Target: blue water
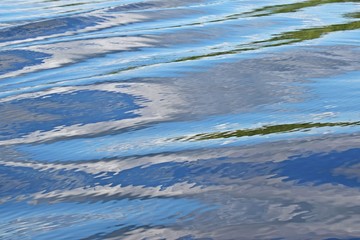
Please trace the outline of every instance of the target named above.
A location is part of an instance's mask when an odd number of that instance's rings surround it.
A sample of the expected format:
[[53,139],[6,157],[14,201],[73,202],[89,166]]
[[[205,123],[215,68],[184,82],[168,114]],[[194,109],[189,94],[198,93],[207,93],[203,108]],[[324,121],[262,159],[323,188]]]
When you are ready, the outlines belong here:
[[272,1],[224,0],[27,0],[1,0],[0,5],[0,240],[31,239],[240,239],[360,239],[360,2],[356,0],[278,0]]

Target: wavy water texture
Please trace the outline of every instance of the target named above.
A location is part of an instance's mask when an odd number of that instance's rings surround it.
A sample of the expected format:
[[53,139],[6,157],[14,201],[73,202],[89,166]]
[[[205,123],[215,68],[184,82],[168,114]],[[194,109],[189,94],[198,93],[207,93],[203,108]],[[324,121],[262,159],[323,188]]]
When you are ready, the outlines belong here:
[[360,239],[360,62],[360,3],[356,0],[285,0],[267,1],[232,0],[79,0],[5,0],[0,2],[0,240],[31,239],[249,239]]

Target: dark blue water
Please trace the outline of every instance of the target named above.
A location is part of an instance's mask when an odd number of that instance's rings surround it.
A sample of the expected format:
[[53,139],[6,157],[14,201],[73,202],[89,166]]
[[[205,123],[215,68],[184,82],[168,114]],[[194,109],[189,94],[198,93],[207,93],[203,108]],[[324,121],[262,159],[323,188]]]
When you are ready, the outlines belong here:
[[356,0],[249,1],[245,0],[78,0],[1,0],[0,5],[0,239],[8,240],[29,239],[179,239],[360,239],[360,2]]

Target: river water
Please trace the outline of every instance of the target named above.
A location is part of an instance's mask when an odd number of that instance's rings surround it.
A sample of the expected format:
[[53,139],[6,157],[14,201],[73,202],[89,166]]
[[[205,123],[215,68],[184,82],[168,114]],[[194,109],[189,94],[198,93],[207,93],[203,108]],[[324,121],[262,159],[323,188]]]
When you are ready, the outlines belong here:
[[360,2],[355,0],[112,0],[0,0],[0,240],[34,239],[302,239],[360,239]]

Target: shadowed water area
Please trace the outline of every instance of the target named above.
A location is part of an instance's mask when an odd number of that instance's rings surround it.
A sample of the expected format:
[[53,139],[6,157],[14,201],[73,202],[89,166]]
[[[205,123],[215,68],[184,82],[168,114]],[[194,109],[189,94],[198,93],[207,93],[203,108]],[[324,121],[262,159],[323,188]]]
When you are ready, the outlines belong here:
[[31,239],[177,239],[182,240],[203,239],[296,239],[347,240],[360,238],[360,2],[356,0],[277,0],[273,1],[227,0],[28,0],[1,0],[0,5],[0,240]]

